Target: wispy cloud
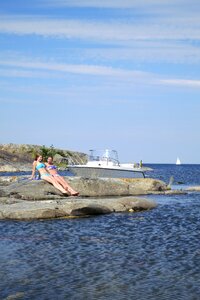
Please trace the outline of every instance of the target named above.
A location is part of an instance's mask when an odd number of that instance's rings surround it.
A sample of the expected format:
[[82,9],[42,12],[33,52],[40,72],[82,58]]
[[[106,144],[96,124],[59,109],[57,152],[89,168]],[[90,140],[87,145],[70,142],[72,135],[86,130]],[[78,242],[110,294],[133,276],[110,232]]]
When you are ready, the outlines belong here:
[[0,59],[0,64],[1,66],[25,68],[26,69],[31,69],[56,71],[60,72],[78,74],[93,75],[102,76],[106,76],[127,77],[131,76],[132,77],[140,77],[149,76],[150,74],[151,73],[139,71],[131,71],[123,69],[116,68],[104,66],[88,65],[77,65],[63,64],[46,62],[30,61],[15,61],[7,60],[9,61],[1,60]]
[[[57,38],[67,40],[72,44],[74,40],[79,42],[79,54],[76,59],[78,59],[84,55],[86,59],[94,58],[93,64],[98,63],[98,60],[129,60],[139,62],[192,63],[200,63],[200,57],[199,45],[200,37],[200,21],[197,7],[199,2],[195,0],[191,1],[190,8],[186,7],[185,1],[181,0],[171,1],[173,0],[134,0],[136,1],[128,0],[123,1],[111,0],[105,1],[95,0],[91,1],[87,0],[77,0],[71,1],[65,0],[38,1],[37,5],[49,6],[53,5],[57,6],[76,7],[113,8],[130,8],[130,16],[124,15],[123,18],[113,18],[111,13],[110,18],[94,20],[90,19],[66,19],[56,18],[56,13],[52,19],[50,13],[48,17],[44,15],[39,16],[27,15],[1,15],[0,20],[0,33],[5,34],[13,34],[21,36],[25,35],[47,37],[51,39]],[[81,47],[81,43],[95,44],[95,49],[91,47]],[[140,18],[134,17],[135,10],[140,16]],[[99,74],[105,71],[98,69]],[[90,73],[89,68],[86,71]],[[83,73],[87,72],[83,69]]]
[[140,21],[151,24],[164,25],[163,21],[164,22],[168,23],[169,27],[171,27],[173,23],[186,27],[185,25],[190,26],[195,24],[199,24],[199,0],[190,0],[190,4],[184,0],[131,0],[109,0],[105,1],[97,0],[72,0],[44,0],[44,2],[40,2],[40,6],[51,7],[57,7],[68,8],[68,7],[81,9],[82,8],[105,9],[109,9],[113,15],[117,11],[123,10],[124,16],[128,16],[131,17],[131,14],[137,21],[137,16],[140,16]]
[[[117,90],[116,83],[117,81],[120,87],[133,86],[138,84],[146,86],[149,85],[161,85],[169,86],[171,85],[179,87],[200,88],[200,80],[196,80],[180,78],[167,78],[167,76],[161,76],[155,73],[149,72],[144,72],[136,70],[130,70],[111,67],[92,65],[73,65],[57,63],[36,61],[27,61],[23,59],[13,60],[8,60],[0,60],[0,65],[4,67],[0,72],[1,77],[23,77],[27,78],[31,77],[36,78],[59,78],[59,73],[68,75],[73,74],[79,76],[96,76],[102,78],[101,84],[104,88],[113,86]],[[61,95],[66,94],[66,90],[62,91],[55,91]],[[95,85],[98,85],[97,81]],[[81,77],[83,81],[83,77]]]
[[126,20],[123,21],[119,20],[95,21],[50,19],[43,16],[42,17],[20,16],[1,16],[0,23],[0,33],[8,33],[20,35],[34,35],[49,36],[61,38],[67,38],[84,39],[100,41],[112,41],[112,43],[123,41],[130,42],[137,40],[163,40],[167,39],[169,40],[180,39],[178,40],[187,39],[200,39],[200,21],[199,17],[180,18],[178,21],[169,18],[164,20],[159,19],[152,22],[152,20],[148,20],[138,23],[134,21]]
[[199,47],[192,43],[187,43],[187,44],[182,41],[148,41],[144,41],[136,40],[132,46],[123,47],[113,47],[111,46],[106,48],[98,47],[94,48],[81,49],[81,55],[86,59],[104,61],[131,61],[138,64],[147,62],[160,63],[178,63],[195,64],[200,62],[200,54]]
[[185,87],[198,88],[200,88],[200,80],[194,80],[178,79],[164,79],[159,81],[165,85],[169,85]]

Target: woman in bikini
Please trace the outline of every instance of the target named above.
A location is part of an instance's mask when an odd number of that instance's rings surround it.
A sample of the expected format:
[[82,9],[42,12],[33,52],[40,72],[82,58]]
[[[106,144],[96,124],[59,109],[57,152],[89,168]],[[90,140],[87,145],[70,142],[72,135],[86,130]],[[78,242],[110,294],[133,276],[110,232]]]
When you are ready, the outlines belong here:
[[77,192],[71,187],[70,186],[63,177],[59,175],[57,171],[57,167],[53,164],[53,159],[50,155],[50,157],[48,157],[47,162],[46,164],[45,162],[46,168],[48,171],[55,179],[60,185],[62,185],[65,190],[70,193],[71,196],[76,196],[80,194]]
[[41,179],[46,181],[50,183],[56,188],[64,194],[67,194],[67,192],[63,187],[61,184],[60,185],[56,179],[55,181],[55,177],[48,173],[48,171],[46,169],[46,165],[42,162],[43,158],[41,155],[36,155],[35,159],[33,163],[33,165],[32,174],[30,179],[33,179],[35,175],[36,169],[39,172]]

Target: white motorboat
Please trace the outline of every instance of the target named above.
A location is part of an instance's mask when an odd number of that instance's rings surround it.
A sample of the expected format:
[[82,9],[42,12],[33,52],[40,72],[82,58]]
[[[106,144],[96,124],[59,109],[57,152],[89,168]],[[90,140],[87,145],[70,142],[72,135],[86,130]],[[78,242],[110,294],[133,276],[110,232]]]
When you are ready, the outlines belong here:
[[95,178],[99,177],[116,178],[145,178],[145,172],[153,169],[143,167],[141,162],[139,166],[138,164],[124,163],[123,164],[119,162],[118,157],[117,151],[111,150],[105,149],[107,150],[90,150],[90,154],[88,157],[88,163],[84,164],[69,165],[68,168],[74,175],[86,178]]

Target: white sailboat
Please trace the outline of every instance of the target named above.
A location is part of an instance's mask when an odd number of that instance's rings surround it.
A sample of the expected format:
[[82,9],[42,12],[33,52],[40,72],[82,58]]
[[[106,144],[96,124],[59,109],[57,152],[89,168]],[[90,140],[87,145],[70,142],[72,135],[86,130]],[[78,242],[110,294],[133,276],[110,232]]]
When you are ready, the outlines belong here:
[[177,165],[181,165],[181,161],[180,161],[179,157],[177,157],[176,164]]

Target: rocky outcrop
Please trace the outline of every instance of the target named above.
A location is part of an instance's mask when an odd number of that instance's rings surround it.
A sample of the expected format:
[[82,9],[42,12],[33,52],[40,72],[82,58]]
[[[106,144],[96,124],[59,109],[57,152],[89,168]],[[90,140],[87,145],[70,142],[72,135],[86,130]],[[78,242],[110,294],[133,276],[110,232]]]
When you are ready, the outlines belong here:
[[[163,181],[147,178],[142,178],[140,179],[136,178],[127,180],[125,179],[103,178],[93,179],[86,179],[79,177],[64,177],[74,189],[79,191],[82,197],[98,197],[142,195],[151,194],[159,192],[164,192],[170,189],[168,187]],[[62,194],[50,184],[42,180],[29,180],[28,177],[10,177],[2,176],[0,179],[0,186],[1,184],[0,192],[9,197],[26,200],[43,200],[52,198],[56,199],[63,198]]]
[[144,179],[133,179],[129,180],[104,178],[94,179],[85,179],[77,177],[67,177],[65,178],[73,188],[80,192],[80,197],[67,197],[62,194],[50,184],[42,180],[31,180],[27,177],[21,177],[11,176],[13,177],[0,176],[0,219],[32,219],[55,218],[76,216],[95,215],[116,212],[123,212],[127,211],[132,212],[146,209],[150,209],[156,206],[156,204],[146,199],[133,197],[133,196],[167,192],[168,188],[164,182],[148,178]]
[[16,167],[12,165],[8,164],[3,164],[5,165],[1,165],[0,168],[0,172],[19,172],[19,169]]
[[[71,186],[80,193],[80,197],[67,197],[62,194],[50,184],[41,180],[30,180],[28,176],[0,176],[0,219],[15,219],[19,220],[30,219],[37,219],[75,217],[92,215],[105,214],[116,212],[131,212],[154,208],[157,205],[153,202],[137,196],[152,194],[164,194],[177,193],[173,191],[162,181],[149,178],[120,179],[108,178],[93,178],[88,179],[76,177],[65,177]],[[56,162],[62,166],[63,160],[66,165],[71,160],[75,161],[76,157],[82,157],[82,163],[86,158],[85,154],[63,150],[56,149],[52,147],[48,148],[34,145],[19,145],[10,144],[6,145],[0,145],[0,172],[30,171],[32,164],[34,153],[41,152],[46,153],[52,152]]]
[[52,146],[48,147],[36,145],[24,144],[14,144],[0,144],[0,172],[8,172],[27,171],[31,171],[32,167],[32,163],[35,156],[35,154],[39,153],[45,157],[49,155],[53,156],[55,158],[55,162],[59,165],[64,168],[66,167],[68,163],[73,162],[78,163],[82,163],[86,162],[86,154],[79,152],[72,151],[55,148]]
[[145,199],[130,197],[125,197],[121,198],[112,198],[96,199],[92,198],[88,199],[78,199],[78,198],[58,200],[31,201],[25,201],[19,200],[13,204],[12,200],[7,199],[7,203],[0,204],[0,219],[10,219],[21,220],[42,219],[57,218],[72,217],[80,217],[92,215],[107,214],[114,212],[131,212],[145,210],[154,208],[157,205],[153,202]]

